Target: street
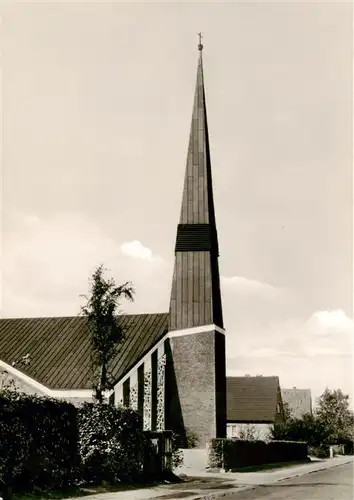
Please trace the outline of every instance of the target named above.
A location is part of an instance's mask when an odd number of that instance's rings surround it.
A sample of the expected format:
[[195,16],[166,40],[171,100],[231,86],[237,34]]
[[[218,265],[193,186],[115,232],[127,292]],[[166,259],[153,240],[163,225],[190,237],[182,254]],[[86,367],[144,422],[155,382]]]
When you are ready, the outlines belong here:
[[231,500],[315,500],[352,500],[354,496],[353,485],[353,464],[351,463],[318,472],[307,474],[303,476],[279,482],[273,485],[263,486],[259,486],[252,490],[241,491],[227,498]]

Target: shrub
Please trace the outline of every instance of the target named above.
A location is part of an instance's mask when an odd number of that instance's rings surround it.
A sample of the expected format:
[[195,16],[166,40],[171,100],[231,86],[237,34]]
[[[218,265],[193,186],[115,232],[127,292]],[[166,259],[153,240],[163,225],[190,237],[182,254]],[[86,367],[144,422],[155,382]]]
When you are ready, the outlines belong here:
[[34,396],[6,390],[0,393],[0,475],[4,497],[9,496],[12,489],[19,490],[36,488],[54,488],[68,486],[76,480],[79,469],[78,441],[76,417],[76,409],[72,404],[53,399]]
[[79,451],[83,466],[83,474],[85,479],[96,483],[107,481],[112,483],[123,480],[132,480],[142,475],[146,454],[152,453],[151,445],[141,429],[141,421],[139,415],[129,408],[96,403],[85,403],[78,411],[79,439]]
[[183,451],[180,447],[180,436],[173,432],[172,433],[172,468],[175,469],[181,467],[183,464]]
[[211,440],[209,451],[209,467],[214,468],[223,468],[227,470],[251,466],[281,462],[299,461],[307,459],[307,444],[302,442],[274,441],[267,442],[261,441],[250,441],[234,439],[226,439],[215,439]]
[[328,445],[322,445],[320,446],[313,446],[309,447],[309,455],[314,457],[323,459],[325,458],[329,458],[330,456],[330,446]]

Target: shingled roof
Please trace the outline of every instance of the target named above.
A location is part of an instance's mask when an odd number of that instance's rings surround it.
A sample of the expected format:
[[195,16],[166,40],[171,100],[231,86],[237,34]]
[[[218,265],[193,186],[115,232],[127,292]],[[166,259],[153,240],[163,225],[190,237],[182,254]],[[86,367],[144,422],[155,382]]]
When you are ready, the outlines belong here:
[[279,387],[279,378],[275,376],[271,377],[256,376],[256,377],[245,376],[243,377],[227,377],[227,422],[238,422],[261,423],[274,422],[276,414],[277,404],[277,398]]
[[[89,333],[86,318],[82,317],[52,317],[50,318],[32,318],[0,319],[0,360],[9,364],[21,358],[28,353],[31,358],[31,363],[27,366],[21,366],[20,371],[51,389],[92,389],[92,375]],[[123,348],[113,361],[111,367],[113,377],[117,381],[123,376],[167,333],[168,321],[168,313],[152,314],[126,315],[120,316],[126,337]]]

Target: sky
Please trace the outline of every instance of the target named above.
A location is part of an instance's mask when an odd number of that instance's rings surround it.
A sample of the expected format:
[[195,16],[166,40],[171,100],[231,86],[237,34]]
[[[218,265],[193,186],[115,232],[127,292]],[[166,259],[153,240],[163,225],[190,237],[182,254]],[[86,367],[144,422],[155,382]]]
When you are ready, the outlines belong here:
[[118,284],[130,280],[136,287],[136,302],[121,304],[125,312],[167,312],[172,276],[174,243],[180,208],[197,65],[197,31],[204,32],[204,70],[219,243],[222,294],[227,341],[227,369],[229,374],[279,375],[281,387],[311,388],[315,400],[327,386],[353,395],[353,308],[352,51],[352,6],[350,2],[17,2],[2,2],[2,240],[1,317],[77,315],[83,302],[80,295],[89,292],[88,278],[101,262]]

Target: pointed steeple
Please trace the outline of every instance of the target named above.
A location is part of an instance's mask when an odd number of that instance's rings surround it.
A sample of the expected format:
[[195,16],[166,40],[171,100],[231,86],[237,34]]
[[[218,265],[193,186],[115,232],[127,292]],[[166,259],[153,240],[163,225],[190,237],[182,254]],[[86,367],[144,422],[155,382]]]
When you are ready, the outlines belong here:
[[198,45],[199,57],[191,127],[181,210],[175,249],[175,262],[170,305],[170,330],[179,330],[206,325],[214,325],[223,329],[223,324],[218,263],[218,241],[216,227],[213,196],[210,154],[204,83],[201,35]]

